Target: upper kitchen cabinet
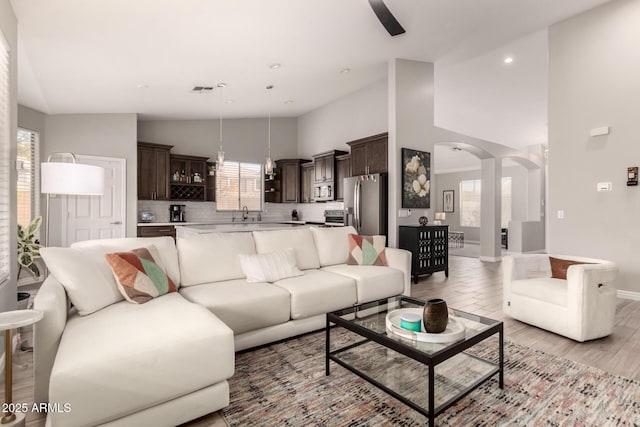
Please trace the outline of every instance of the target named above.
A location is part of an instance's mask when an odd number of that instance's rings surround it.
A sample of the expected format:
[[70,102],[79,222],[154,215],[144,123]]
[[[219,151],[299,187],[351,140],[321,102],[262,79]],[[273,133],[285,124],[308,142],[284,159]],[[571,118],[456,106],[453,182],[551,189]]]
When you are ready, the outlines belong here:
[[137,176],[138,200],[170,200],[170,195],[169,177],[170,171],[170,150],[173,146],[142,142],[138,142],[137,150],[138,178]]
[[314,179],[316,183],[320,183],[334,181],[335,177],[336,157],[341,155],[348,154],[347,152],[338,150],[331,150],[331,151],[318,154],[313,156],[315,173]]
[[388,169],[388,132],[352,141],[347,143],[351,148],[351,172],[353,176],[380,173],[386,173]]
[[315,171],[313,162],[301,164],[301,203],[309,203],[313,202],[313,190],[315,178]]
[[344,200],[344,178],[351,177],[351,155],[349,154],[342,155],[336,156],[336,174],[335,172],[336,179],[335,186],[336,196],[336,200]]
[[206,199],[206,180],[208,171],[207,164],[208,158],[195,156],[181,155],[170,155],[170,168],[171,200],[180,200],[203,201]]
[[283,159],[275,161],[281,172],[281,199],[282,203],[297,203],[302,200],[301,193],[301,165],[309,162],[309,160],[297,159]]

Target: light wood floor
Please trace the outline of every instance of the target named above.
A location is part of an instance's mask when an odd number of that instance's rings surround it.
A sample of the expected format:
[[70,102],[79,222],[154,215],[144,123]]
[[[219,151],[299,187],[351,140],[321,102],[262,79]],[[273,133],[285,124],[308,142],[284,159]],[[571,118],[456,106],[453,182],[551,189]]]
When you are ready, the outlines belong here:
[[[422,299],[444,298],[449,306],[504,321],[505,327],[505,339],[536,349],[599,368],[605,371],[640,381],[640,358],[636,356],[640,351],[640,301],[623,300],[619,299],[614,333],[609,337],[585,343],[578,343],[571,340],[508,318],[502,312],[502,264],[482,262],[475,258],[458,257],[454,256],[450,258],[450,274],[448,279],[441,273],[436,273],[431,276],[422,277],[418,284],[412,286],[412,296]],[[14,402],[27,402],[30,406],[33,401],[32,353],[18,351],[14,360]],[[183,425],[183,427],[225,427],[226,423],[219,413],[213,413]],[[28,413],[27,418],[27,427],[44,426],[44,416]],[[2,387],[0,393],[0,399],[4,402],[4,376],[2,376]],[[31,334],[25,334],[28,340]]]

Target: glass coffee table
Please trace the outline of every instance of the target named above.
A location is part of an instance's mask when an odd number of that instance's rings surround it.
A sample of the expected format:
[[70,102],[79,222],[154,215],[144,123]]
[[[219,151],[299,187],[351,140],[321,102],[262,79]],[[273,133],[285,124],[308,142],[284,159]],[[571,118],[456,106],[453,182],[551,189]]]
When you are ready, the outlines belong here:
[[[399,308],[422,308],[426,302],[406,296],[398,296],[327,313],[326,340],[326,375],[330,375],[330,361],[334,361],[427,417],[432,427],[437,416],[480,385],[498,373],[499,388],[503,388],[504,359],[503,350],[503,322],[449,308],[449,314],[465,326],[465,335],[454,342],[440,343],[427,342],[402,337],[388,330],[386,324],[386,313]],[[496,345],[478,349],[483,356],[470,354],[467,350],[495,335],[499,336]]]

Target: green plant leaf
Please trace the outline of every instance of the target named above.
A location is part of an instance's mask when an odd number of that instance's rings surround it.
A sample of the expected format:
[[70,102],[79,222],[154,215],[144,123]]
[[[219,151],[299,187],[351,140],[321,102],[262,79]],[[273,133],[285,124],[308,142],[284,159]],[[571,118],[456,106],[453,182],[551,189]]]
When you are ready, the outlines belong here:
[[42,221],[42,216],[38,216],[32,220],[28,227],[28,234],[32,235],[36,232],[41,225]]

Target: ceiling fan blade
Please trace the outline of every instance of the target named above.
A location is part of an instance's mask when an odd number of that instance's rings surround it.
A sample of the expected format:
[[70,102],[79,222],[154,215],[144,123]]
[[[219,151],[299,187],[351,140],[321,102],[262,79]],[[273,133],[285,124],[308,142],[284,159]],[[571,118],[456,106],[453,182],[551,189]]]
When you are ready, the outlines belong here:
[[391,36],[396,36],[405,33],[404,29],[396,19],[388,8],[382,0],[369,0],[369,3],[373,10],[376,15],[382,24]]

